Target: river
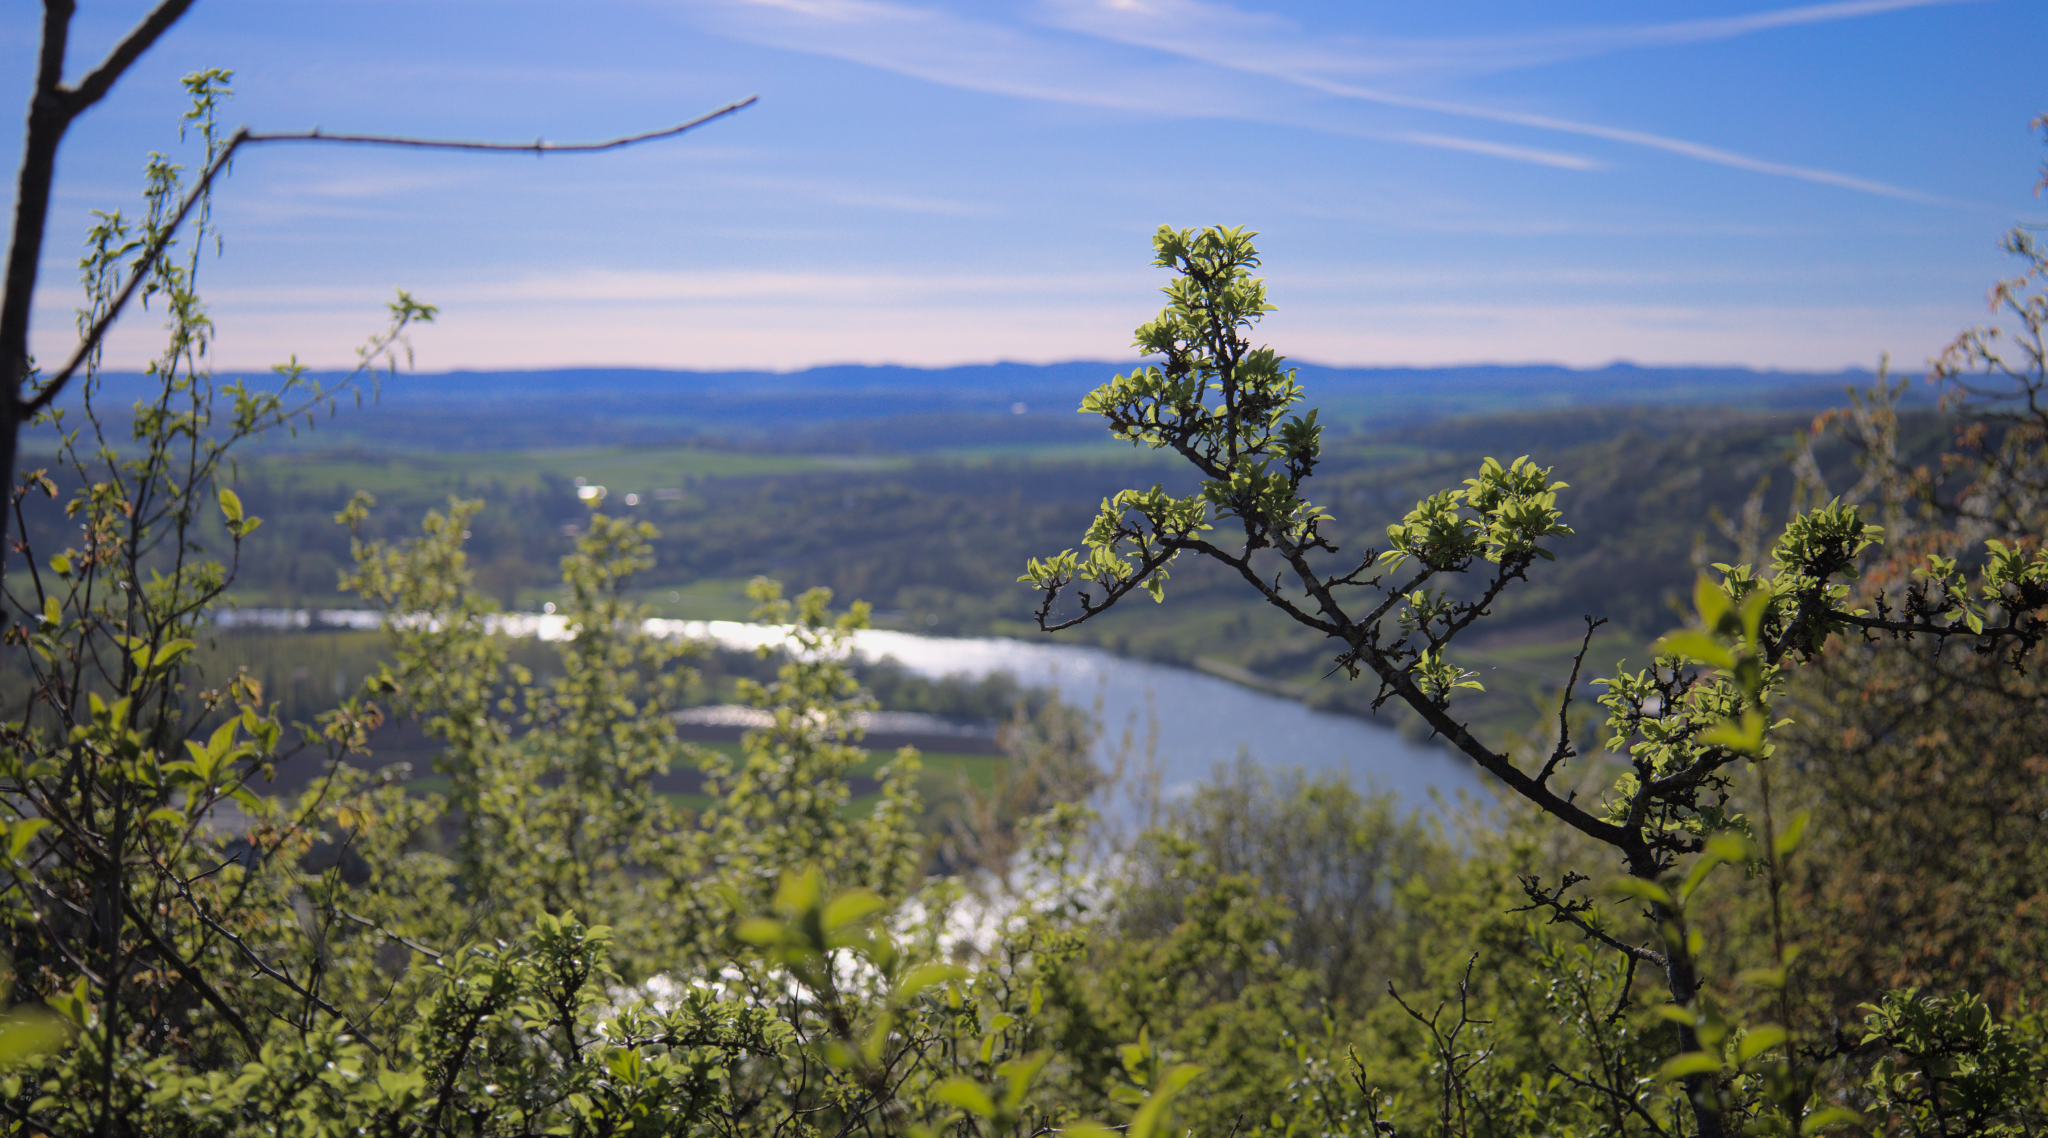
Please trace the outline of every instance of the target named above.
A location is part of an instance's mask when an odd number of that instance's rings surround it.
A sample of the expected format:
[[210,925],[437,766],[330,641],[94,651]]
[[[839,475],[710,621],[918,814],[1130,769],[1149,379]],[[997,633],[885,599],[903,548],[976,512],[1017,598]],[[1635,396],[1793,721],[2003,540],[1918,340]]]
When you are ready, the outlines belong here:
[[[1389,790],[1409,806],[1426,809],[1482,788],[1482,778],[1471,764],[1443,749],[1410,743],[1391,729],[1355,717],[1312,710],[1301,703],[1186,668],[1120,657],[1100,649],[1051,641],[941,637],[880,630],[855,632],[853,648],[868,659],[893,658],[909,671],[926,676],[1010,674],[1024,685],[1056,688],[1067,702],[1093,710],[1104,726],[1096,758],[1107,767],[1122,759],[1133,774],[1150,760],[1164,797],[1184,794],[1217,766],[1243,755],[1269,767],[1341,774],[1358,787]],[[777,627],[742,622],[649,620],[649,633],[707,640],[735,649],[780,642],[783,634]],[[375,628],[382,614],[358,610],[240,610],[221,613],[222,626],[307,627],[311,624]],[[567,621],[555,615],[507,614],[494,622],[505,633],[554,640],[568,635]]]

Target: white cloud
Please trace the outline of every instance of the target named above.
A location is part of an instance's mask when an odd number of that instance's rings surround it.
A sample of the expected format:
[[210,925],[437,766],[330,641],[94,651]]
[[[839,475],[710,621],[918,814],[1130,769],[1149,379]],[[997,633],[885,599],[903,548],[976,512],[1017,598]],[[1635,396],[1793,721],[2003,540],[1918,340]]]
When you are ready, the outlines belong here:
[[1565,28],[1503,35],[1421,38],[1305,31],[1297,22],[1267,13],[1251,12],[1212,0],[1039,0],[1037,11],[1047,24],[1111,38],[1146,42],[1176,34],[1223,41],[1242,47],[1284,48],[1298,65],[1333,76],[1376,77],[1424,75],[1441,78],[1502,71],[1634,50],[1722,40],[1781,29],[1876,16],[1902,10],[1982,0],[1846,0],[1725,17],[1622,27]]
[[1169,111],[1199,116],[1230,115],[1247,100],[1270,102],[1268,85],[1235,81],[1215,82],[1214,68],[1168,59],[1134,65],[1127,51],[1082,37],[1060,37],[958,17],[941,11],[866,0],[694,0],[684,6],[706,28],[746,42],[844,60],[948,86],[1021,98],[1150,113]]
[[[1364,86],[1332,76],[1395,71],[1393,52],[1346,52],[1343,38],[1314,35],[1277,20],[1250,18],[1236,8],[1203,0],[1149,0],[1139,7],[1088,0],[1066,0],[1047,8],[1048,19],[1061,27],[1243,73],[1254,74],[1341,99],[1397,109],[1567,134],[1664,152],[1720,166],[1926,204],[1959,204],[1905,188],[1836,171],[1767,159],[1662,134]],[[1810,23],[1957,0],[1858,0],[1741,18],[1600,33],[1557,33],[1551,51],[1587,56],[1621,48],[1722,37],[1797,23]],[[1461,70],[1456,61],[1469,47],[1432,55],[1426,46],[1407,59],[1406,70]],[[1498,43],[1535,44],[1545,37],[1532,37]]]
[[[1594,159],[1519,143],[1418,130],[1334,123],[1283,93],[1285,89],[1392,109],[1601,140],[1731,168],[1924,204],[1957,205],[1929,194],[1848,173],[1766,158],[1648,131],[1361,86],[1352,76],[1423,72],[1442,75],[1748,34],[1963,0],[1853,0],[1721,19],[1617,29],[1572,30],[1496,39],[1391,42],[1375,47],[1357,38],[1310,33],[1287,19],[1202,0],[1051,0],[1035,9],[1053,36],[880,0],[688,0],[685,6],[707,28],[749,42],[847,60],[944,85],[1016,97],[1160,114],[1270,122],[1389,142],[1452,150],[1565,169],[1590,170],[1601,165]],[[1142,59],[1107,48],[1145,48]]]
[[1385,136],[1389,140],[1413,143],[1419,145],[1481,154],[1534,164],[1574,170],[1590,170],[1599,168],[1601,163],[1586,157],[1524,146],[1513,145],[1427,132],[1393,132]]
[[1389,131],[1351,124],[1331,124],[1306,110],[1303,94],[1263,75],[1191,58],[1133,58],[1129,51],[1098,36],[1053,35],[962,18],[944,12],[870,0],[693,0],[686,7],[705,28],[746,42],[844,60],[951,87],[1013,97],[1161,116],[1232,119],[1295,126],[1359,138],[1470,153],[1567,169],[1589,169],[1598,164],[1587,158],[1533,147],[1451,135],[1440,131]]

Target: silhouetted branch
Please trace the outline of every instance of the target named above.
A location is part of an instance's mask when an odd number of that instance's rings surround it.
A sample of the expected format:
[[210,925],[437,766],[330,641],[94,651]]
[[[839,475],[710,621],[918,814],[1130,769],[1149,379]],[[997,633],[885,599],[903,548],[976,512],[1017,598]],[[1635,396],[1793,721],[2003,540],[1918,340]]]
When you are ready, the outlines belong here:
[[400,136],[343,135],[323,134],[317,127],[308,132],[256,134],[244,127],[234,133],[133,267],[119,292],[89,329],[65,366],[48,380],[34,398],[22,402],[19,417],[24,419],[45,409],[59,395],[72,376],[94,352],[135,291],[169,247],[178,228],[241,146],[282,142],[324,142],[492,152],[585,153],[609,150],[675,136],[745,108],[759,100],[756,95],[670,128],[593,143],[556,144],[538,140],[532,143],[490,143],[409,138]]

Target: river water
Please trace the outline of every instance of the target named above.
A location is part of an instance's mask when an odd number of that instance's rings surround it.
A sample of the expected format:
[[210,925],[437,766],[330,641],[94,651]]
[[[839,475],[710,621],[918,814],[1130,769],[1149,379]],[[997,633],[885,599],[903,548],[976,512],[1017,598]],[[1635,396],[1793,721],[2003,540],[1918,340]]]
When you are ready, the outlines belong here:
[[[1052,641],[940,637],[879,630],[855,632],[852,647],[867,659],[893,658],[909,671],[925,676],[1010,674],[1024,685],[1056,688],[1068,703],[1093,710],[1104,727],[1096,758],[1108,768],[1122,759],[1126,773],[1136,774],[1149,764],[1157,774],[1162,796],[1182,795],[1221,764],[1233,762],[1242,754],[1267,767],[1340,774],[1359,787],[1389,790],[1412,808],[1432,809],[1438,799],[1453,803],[1461,792],[1479,792],[1483,780],[1469,762],[1442,749],[1409,743],[1391,729],[1355,717],[1312,710],[1298,701],[1264,693],[1191,669],[1120,657],[1100,649]],[[649,620],[648,633],[711,641],[732,649],[779,643],[784,633],[774,626],[738,622]],[[364,611],[243,610],[220,613],[221,625],[284,627],[331,626],[376,627],[381,614]],[[493,622],[507,634],[554,640],[568,635],[567,621],[556,615],[506,614]]]

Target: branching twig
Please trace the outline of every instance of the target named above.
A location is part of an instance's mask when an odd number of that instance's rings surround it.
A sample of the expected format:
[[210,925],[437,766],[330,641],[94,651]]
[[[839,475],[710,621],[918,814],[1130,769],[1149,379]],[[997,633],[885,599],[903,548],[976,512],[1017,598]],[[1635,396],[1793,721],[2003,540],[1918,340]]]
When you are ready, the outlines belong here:
[[174,235],[194,207],[204,199],[213,181],[228,165],[236,151],[244,145],[287,142],[327,142],[432,149],[541,154],[597,152],[672,137],[749,107],[758,100],[758,95],[731,104],[686,123],[656,131],[591,143],[556,144],[538,140],[532,143],[486,143],[387,136],[323,134],[318,128],[302,133],[254,133],[243,127],[235,132],[134,265],[122,287],[90,327],[66,364],[46,381],[33,398],[22,401],[18,415],[24,420],[48,407],[95,350],[143,280],[170,245]]
[[1538,785],[1543,786],[1562,763],[1577,754],[1571,744],[1569,710],[1584,660],[1589,651],[1591,638],[1597,628],[1606,623],[1606,618],[1596,619],[1589,615],[1584,618],[1587,625],[1581,648],[1575,656],[1570,678],[1566,686],[1559,712],[1559,739],[1556,747],[1536,779]]
[[1546,890],[1541,886],[1539,877],[1533,874],[1519,879],[1530,903],[1512,908],[1510,912],[1548,911],[1551,915],[1549,923],[1569,923],[1589,937],[1597,940],[1634,961],[1651,964],[1660,969],[1667,968],[1667,958],[1661,953],[1621,941],[1585,919],[1582,915],[1592,909],[1592,901],[1583,899],[1574,901],[1564,899],[1566,891],[1589,879],[1583,875],[1568,872],[1556,889]]

